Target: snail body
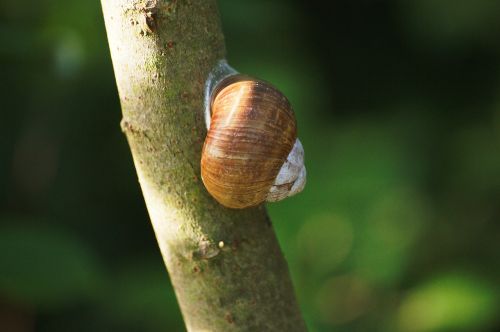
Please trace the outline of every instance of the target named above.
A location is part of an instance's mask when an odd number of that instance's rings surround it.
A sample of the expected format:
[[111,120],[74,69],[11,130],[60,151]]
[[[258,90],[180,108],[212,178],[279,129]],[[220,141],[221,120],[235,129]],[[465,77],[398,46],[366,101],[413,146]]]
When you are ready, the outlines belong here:
[[278,90],[267,82],[237,74],[233,74],[221,80],[212,90],[209,103],[211,117],[209,127],[202,152],[201,165],[201,176],[207,190],[218,202],[227,207],[240,209],[258,205],[265,201],[277,201],[301,191],[305,184],[305,168],[303,162],[303,148],[297,137],[296,120],[291,106],[287,98]]

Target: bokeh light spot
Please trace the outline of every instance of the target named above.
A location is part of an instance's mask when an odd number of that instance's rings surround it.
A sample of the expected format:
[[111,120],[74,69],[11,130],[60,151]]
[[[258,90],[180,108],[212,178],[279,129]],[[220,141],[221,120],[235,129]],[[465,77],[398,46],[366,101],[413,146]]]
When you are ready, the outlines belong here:
[[369,308],[372,302],[372,292],[370,286],[363,280],[353,275],[345,275],[343,276],[335,277],[328,280],[323,284],[316,294],[315,301],[315,305],[321,320],[326,323],[334,325],[343,324],[352,321],[366,312]]
[[475,330],[490,321],[495,315],[495,304],[498,300],[498,296],[490,286],[479,278],[454,273],[436,278],[418,287],[409,293],[403,301],[399,311],[399,324],[401,331],[416,332],[449,331]]
[[319,274],[330,271],[343,262],[351,250],[353,239],[353,231],[352,226],[349,222],[342,218],[334,215],[324,214],[315,215],[305,223],[298,233],[297,240],[300,258],[305,265],[309,265]]

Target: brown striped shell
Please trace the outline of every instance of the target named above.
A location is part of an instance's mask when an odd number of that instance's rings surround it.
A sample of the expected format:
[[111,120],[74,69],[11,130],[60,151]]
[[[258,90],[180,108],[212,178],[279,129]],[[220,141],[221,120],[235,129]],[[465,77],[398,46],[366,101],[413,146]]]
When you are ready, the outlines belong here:
[[201,167],[201,175],[206,188],[213,197],[224,206],[231,208],[243,208],[255,206],[265,201],[269,191],[297,138],[296,129],[296,121],[290,103],[284,95],[269,83],[239,75],[235,75],[221,82],[214,92],[211,104],[212,118],[202,152]]

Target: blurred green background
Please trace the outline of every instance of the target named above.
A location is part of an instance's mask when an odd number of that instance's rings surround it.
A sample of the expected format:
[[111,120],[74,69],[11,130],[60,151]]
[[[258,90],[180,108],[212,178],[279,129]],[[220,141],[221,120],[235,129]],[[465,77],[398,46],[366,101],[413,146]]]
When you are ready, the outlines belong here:
[[[411,0],[310,2],[306,1],[220,1],[220,7],[230,63],[241,71],[271,81],[289,96],[297,115],[301,140],[305,147],[309,182],[303,194],[268,207],[290,268],[300,303],[310,331],[398,331],[421,332],[444,331],[500,331],[500,34],[500,1]],[[126,141],[119,128],[120,110],[99,1],[43,0],[27,2],[0,0],[0,138],[0,331],[184,331],[183,323],[146,212]]]

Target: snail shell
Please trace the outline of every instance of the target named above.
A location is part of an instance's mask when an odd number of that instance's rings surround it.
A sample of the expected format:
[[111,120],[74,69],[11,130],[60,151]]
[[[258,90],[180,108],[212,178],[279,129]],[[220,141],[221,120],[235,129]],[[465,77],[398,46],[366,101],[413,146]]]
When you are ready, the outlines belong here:
[[220,82],[212,93],[210,125],[202,152],[201,165],[202,180],[210,194],[223,205],[230,208],[244,208],[254,206],[266,201],[277,201],[301,191],[304,187],[306,174],[303,159],[304,152],[301,144],[297,137],[296,121],[290,103],[284,95],[269,83],[240,75],[233,75]]

